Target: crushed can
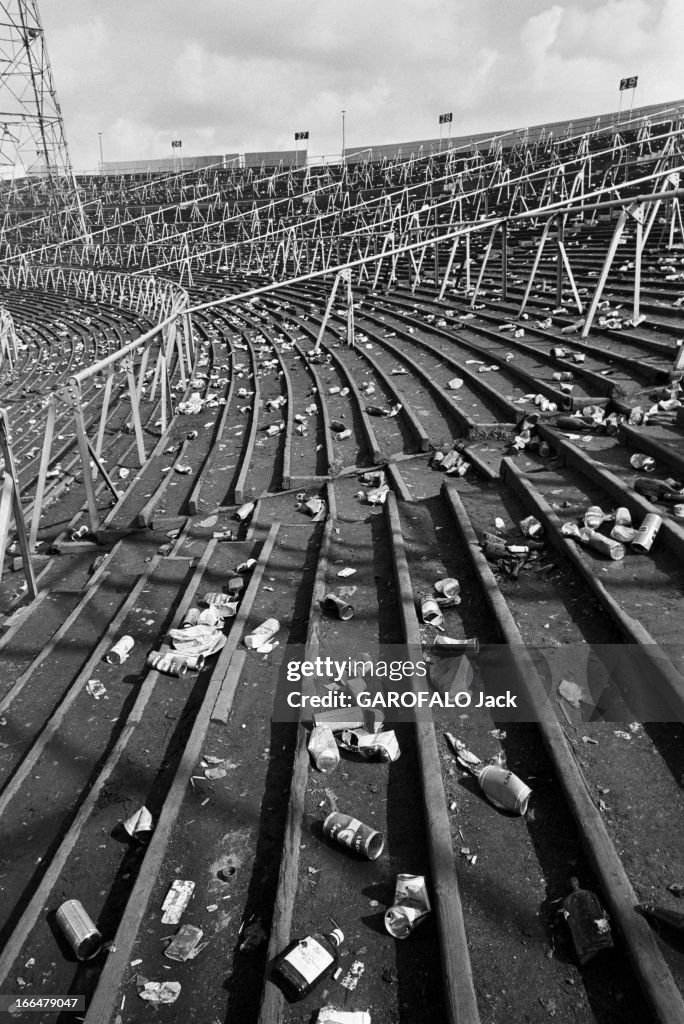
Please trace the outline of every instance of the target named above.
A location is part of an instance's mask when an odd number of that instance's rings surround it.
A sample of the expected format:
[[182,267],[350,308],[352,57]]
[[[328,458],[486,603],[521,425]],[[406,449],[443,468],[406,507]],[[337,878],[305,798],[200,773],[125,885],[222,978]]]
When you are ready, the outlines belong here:
[[375,860],[380,856],[384,848],[384,835],[378,831],[349,815],[338,812],[333,812],[323,821],[323,832],[326,837],[370,860]]
[[79,960],[91,960],[101,951],[103,941],[102,936],[79,900],[68,900],[63,903],[56,912],[56,922]]
[[274,618],[269,618],[259,625],[251,634],[247,634],[244,638],[244,644],[249,649],[255,649],[267,643],[274,638],[280,628],[280,622]]
[[226,618],[235,616],[237,612],[238,604],[231,595],[225,594],[218,592],[209,592],[204,597],[204,602],[208,605],[219,609],[222,616]]
[[615,512],[615,524],[618,526],[623,526],[632,527],[632,521],[631,514],[628,508],[624,507],[618,507]]
[[533,538],[540,537],[543,533],[543,527],[540,521],[535,516],[531,515],[520,521],[520,528],[524,535]]
[[386,912],[384,921],[387,931],[396,938],[403,939],[409,936],[414,929],[425,920],[431,909],[424,876],[401,873],[397,875],[393,905]]
[[589,528],[595,530],[603,523],[605,516],[602,510],[599,506],[590,506],[586,511],[584,515],[584,525]]
[[445,607],[457,606],[461,603],[460,590],[460,585],[457,579],[447,577],[434,583],[434,589],[438,596],[438,603]]
[[636,453],[630,457],[630,465],[634,468],[649,473],[655,471],[655,460],[653,457],[640,453]]
[[444,618],[443,614],[439,605],[435,599],[430,597],[422,598],[421,605],[421,616],[423,622],[436,628],[440,628],[443,624]]

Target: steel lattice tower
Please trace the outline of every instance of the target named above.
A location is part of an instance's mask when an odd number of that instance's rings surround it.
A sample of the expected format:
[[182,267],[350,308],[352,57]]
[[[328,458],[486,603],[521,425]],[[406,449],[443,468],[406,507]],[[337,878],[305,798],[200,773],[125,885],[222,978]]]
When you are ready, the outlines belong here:
[[15,179],[14,187],[3,186],[5,210],[16,202],[20,193],[16,187],[16,177],[24,177],[32,184],[31,194],[53,214],[58,214],[55,234],[69,236],[86,234],[86,227],[72,171],[62,116],[55,88],[38,7],[38,0],[12,0],[0,3],[0,177]]

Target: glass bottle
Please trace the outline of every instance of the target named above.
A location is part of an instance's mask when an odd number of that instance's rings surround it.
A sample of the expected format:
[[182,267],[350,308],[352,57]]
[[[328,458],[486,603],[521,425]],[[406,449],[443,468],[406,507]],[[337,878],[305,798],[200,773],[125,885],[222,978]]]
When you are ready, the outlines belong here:
[[329,934],[314,933],[292,942],[275,958],[271,970],[271,980],[278,986],[289,1001],[293,1002],[305,998],[321,981],[335,970],[339,959],[337,949],[345,938],[340,928],[336,928]]

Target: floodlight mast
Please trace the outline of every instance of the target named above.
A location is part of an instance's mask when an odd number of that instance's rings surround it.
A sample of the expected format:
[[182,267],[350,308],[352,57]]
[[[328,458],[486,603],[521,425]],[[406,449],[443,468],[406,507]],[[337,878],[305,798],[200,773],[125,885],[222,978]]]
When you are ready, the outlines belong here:
[[[0,5],[0,171],[11,171],[11,177],[43,178],[47,185],[47,204],[58,216],[54,230],[63,237],[84,236],[87,242],[88,230],[70,160],[62,115],[55,88],[37,0],[3,0]],[[5,210],[16,192],[9,188],[5,197]]]

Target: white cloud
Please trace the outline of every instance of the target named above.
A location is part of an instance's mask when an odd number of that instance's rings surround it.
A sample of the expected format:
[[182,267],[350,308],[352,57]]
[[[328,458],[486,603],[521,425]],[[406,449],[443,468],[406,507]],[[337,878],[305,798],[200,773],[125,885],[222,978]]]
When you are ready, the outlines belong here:
[[437,113],[454,110],[454,131],[495,130],[609,110],[617,106],[619,77],[640,74],[636,104],[684,96],[680,52],[684,31],[684,4],[679,0],[514,0],[335,0],[193,0],[52,0],[43,4],[42,15],[75,166],[95,166],[98,130],[103,132],[107,160],[168,155],[170,138],[183,137],[184,152],[292,148],[294,130],[309,129],[311,152],[332,154],[340,148],[340,110],[347,109],[347,142],[352,146],[438,136]]

